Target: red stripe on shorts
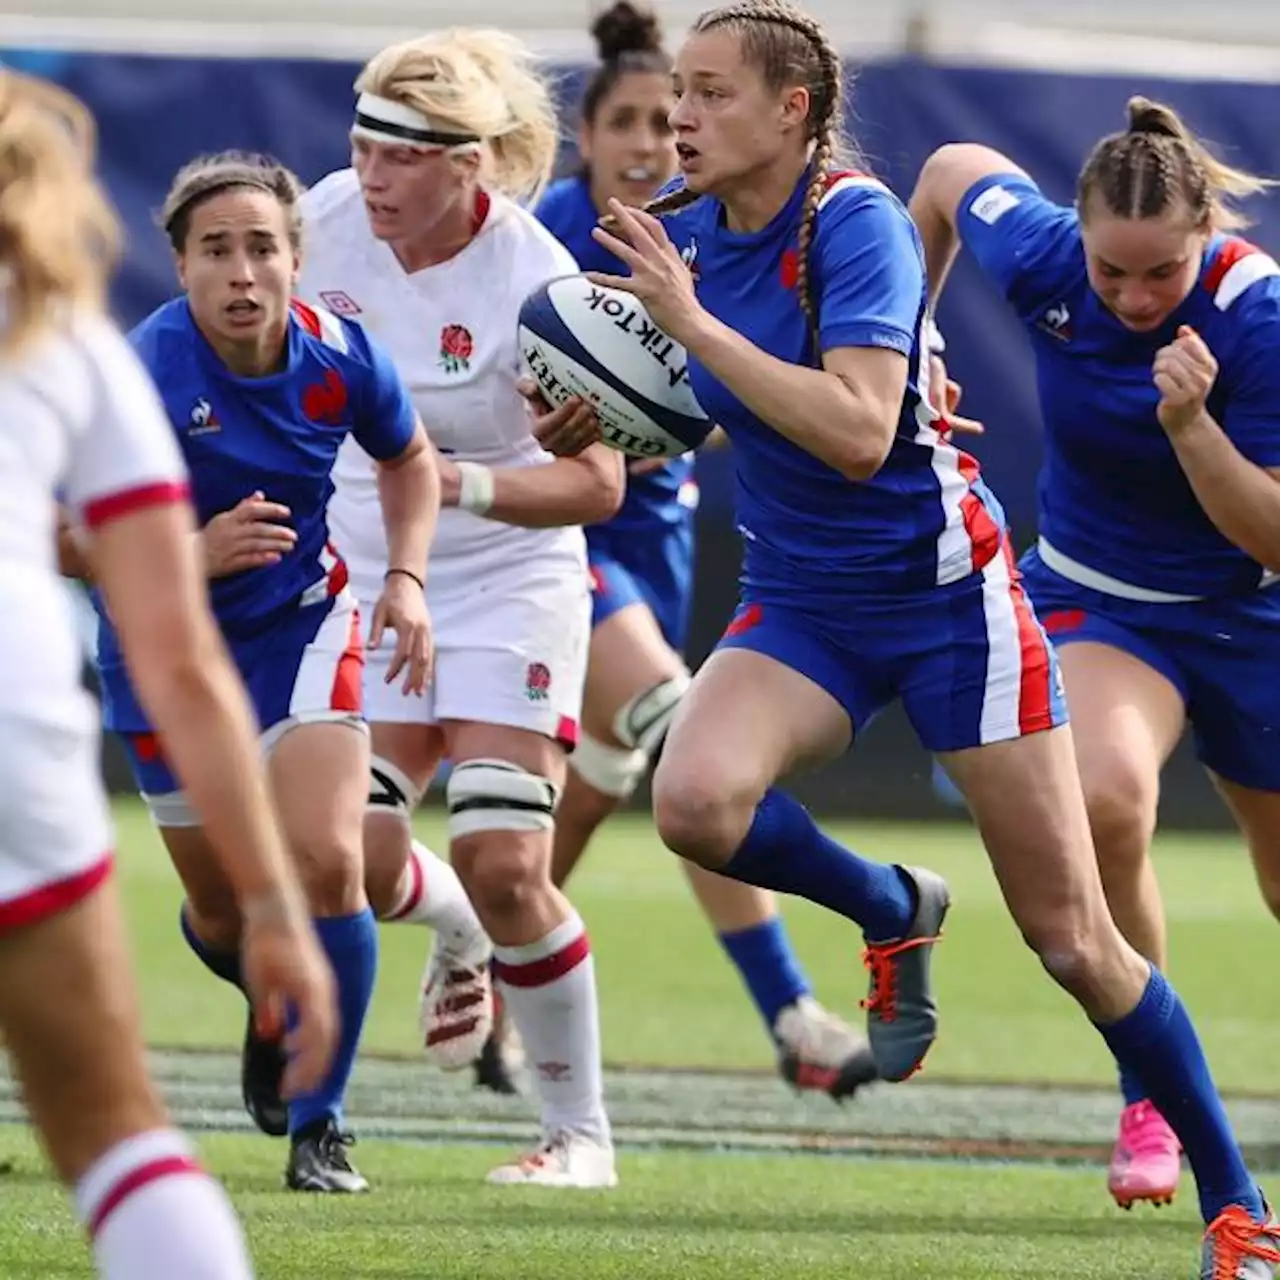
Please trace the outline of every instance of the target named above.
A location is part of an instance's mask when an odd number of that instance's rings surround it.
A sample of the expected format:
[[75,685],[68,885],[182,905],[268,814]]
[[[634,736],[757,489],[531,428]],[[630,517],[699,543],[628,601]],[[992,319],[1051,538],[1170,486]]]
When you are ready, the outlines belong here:
[[1010,572],[1010,589],[1018,632],[1021,663],[1021,682],[1018,719],[1020,732],[1024,734],[1043,731],[1052,725],[1052,702],[1051,681],[1053,661],[1049,646],[1019,580],[1011,544],[1007,538],[1003,541],[1003,553]]
[[75,874],[39,887],[19,896],[0,903],[0,933],[30,926],[69,909],[91,895],[111,874],[115,855],[108,851],[96,864]]

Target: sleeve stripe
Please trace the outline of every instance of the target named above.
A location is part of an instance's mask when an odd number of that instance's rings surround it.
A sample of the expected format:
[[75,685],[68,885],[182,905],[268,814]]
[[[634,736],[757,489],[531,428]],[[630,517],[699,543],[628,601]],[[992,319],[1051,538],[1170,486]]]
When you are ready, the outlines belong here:
[[1258,281],[1280,274],[1280,264],[1263,252],[1254,252],[1237,259],[1224,273],[1214,292],[1214,304],[1220,310],[1227,311],[1243,293]]
[[885,191],[889,190],[884,183],[868,175],[848,173],[844,173],[833,177],[816,207],[820,211],[844,190],[854,188],[870,188]]
[[160,481],[124,489],[98,497],[84,504],[84,522],[90,528],[95,528],[118,518],[152,507],[182,502],[189,498],[189,487],[184,481]]
[[349,346],[343,324],[340,318],[326,309],[316,309],[316,315],[320,325],[322,340],[329,346],[345,354],[349,353]]
[[341,319],[330,311],[324,308],[311,306],[296,298],[291,301],[291,309],[296,319],[310,335],[322,341],[328,346],[345,354],[349,352],[349,345]]
[[291,300],[290,307],[296,319],[312,336],[318,338],[322,336],[320,321],[315,309],[302,302],[300,299],[295,298]]

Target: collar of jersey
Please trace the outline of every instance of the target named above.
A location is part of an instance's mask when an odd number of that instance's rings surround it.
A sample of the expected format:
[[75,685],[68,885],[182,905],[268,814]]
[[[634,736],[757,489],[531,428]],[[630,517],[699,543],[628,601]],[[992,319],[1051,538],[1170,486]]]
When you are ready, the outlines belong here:
[[749,245],[774,239],[783,228],[788,232],[802,209],[805,195],[812,177],[812,165],[804,171],[784,205],[764,227],[756,231],[735,232],[728,228],[723,203],[713,197],[715,236],[719,239],[730,244]]
[[286,358],[284,367],[276,372],[259,377],[243,377],[231,371],[211,345],[197,324],[190,310],[189,302],[185,299],[186,318],[195,340],[195,347],[201,362],[212,372],[224,380],[251,388],[267,388],[288,381],[296,369],[300,353],[299,337],[301,332],[297,319],[290,309],[286,337]]

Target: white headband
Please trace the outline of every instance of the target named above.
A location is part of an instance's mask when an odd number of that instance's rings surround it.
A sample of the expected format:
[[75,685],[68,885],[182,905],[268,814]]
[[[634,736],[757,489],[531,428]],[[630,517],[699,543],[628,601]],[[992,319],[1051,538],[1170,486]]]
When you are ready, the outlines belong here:
[[463,133],[433,120],[422,112],[405,104],[365,92],[361,94],[357,102],[352,134],[375,141],[427,149],[464,150],[479,147],[480,139],[476,135]]

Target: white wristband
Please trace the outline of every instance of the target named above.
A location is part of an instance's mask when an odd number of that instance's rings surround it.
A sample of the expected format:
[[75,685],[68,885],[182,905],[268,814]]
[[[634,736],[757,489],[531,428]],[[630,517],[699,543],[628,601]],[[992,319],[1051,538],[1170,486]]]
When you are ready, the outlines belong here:
[[932,315],[928,314],[925,321],[925,330],[926,348],[930,354],[940,355],[946,351],[946,342]]
[[461,461],[456,464],[460,479],[460,487],[457,506],[478,515],[484,515],[492,508],[495,498],[495,482],[492,470],[485,465],[467,461]]

